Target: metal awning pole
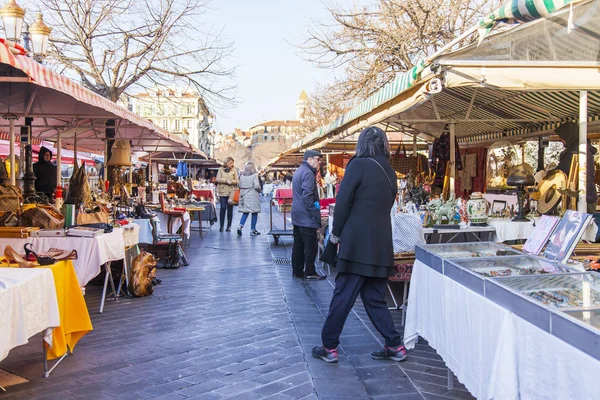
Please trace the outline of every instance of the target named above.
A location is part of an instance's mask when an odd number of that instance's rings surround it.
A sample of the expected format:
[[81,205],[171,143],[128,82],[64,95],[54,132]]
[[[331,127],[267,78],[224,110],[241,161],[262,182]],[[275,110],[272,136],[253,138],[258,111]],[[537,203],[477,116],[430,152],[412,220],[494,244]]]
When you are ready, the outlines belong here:
[[57,184],[58,186],[62,186],[61,174],[62,166],[62,159],[61,155],[62,151],[62,131],[61,129],[57,129],[57,140],[56,145],[57,153],[56,157],[57,163]]
[[455,123],[450,123],[449,127],[450,129],[450,196],[455,196],[455,169],[456,165],[455,132]]
[[10,171],[10,184],[14,186],[16,183],[16,176],[15,153],[15,141],[14,132],[15,120],[10,118],[9,123],[9,143],[10,151],[9,149]]
[[148,159],[149,173],[148,171],[149,182],[151,183],[153,182],[153,178],[152,161],[152,153],[149,153]]
[[104,156],[103,175],[103,180],[105,181],[107,180],[108,172],[108,165],[107,167],[108,159],[108,140],[105,140],[104,143]]
[[579,186],[578,184],[579,192],[578,205],[577,209],[581,212],[587,212],[586,192],[587,168],[587,139],[588,97],[588,91],[580,91],[579,112]]

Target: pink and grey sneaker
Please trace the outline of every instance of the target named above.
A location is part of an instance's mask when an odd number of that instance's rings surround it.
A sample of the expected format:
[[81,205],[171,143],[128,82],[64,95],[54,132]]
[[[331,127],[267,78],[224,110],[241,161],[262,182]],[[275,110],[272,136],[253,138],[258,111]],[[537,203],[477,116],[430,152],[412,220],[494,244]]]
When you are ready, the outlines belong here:
[[404,346],[402,345],[397,347],[389,347],[385,346],[382,350],[375,351],[371,353],[372,358],[378,360],[382,360],[387,359],[395,361],[404,361],[407,357],[407,352]]
[[312,350],[312,357],[319,358],[328,363],[337,363],[338,359],[338,355],[337,348],[332,349],[328,349],[323,346],[315,346]]

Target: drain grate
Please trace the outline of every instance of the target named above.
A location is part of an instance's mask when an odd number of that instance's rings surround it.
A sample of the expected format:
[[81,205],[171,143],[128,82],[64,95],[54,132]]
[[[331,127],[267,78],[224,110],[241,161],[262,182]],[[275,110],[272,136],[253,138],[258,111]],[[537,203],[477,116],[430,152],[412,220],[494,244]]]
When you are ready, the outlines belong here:
[[273,258],[274,265],[275,264],[290,264],[292,263],[290,258]]

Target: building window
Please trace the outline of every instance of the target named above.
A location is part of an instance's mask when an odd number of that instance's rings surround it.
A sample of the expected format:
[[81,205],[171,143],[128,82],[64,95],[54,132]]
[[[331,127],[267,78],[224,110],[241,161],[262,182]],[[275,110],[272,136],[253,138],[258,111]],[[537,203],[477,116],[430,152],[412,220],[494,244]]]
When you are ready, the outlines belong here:
[[175,122],[175,132],[179,132],[181,129],[181,121],[178,119],[176,119]]
[[188,120],[187,121],[187,127],[188,129],[192,129],[192,120],[190,119]]
[[163,129],[168,130],[169,128],[168,123],[168,119],[163,119],[162,121],[162,125]]
[[187,110],[188,116],[193,116],[194,114],[194,105],[192,104],[188,104],[187,106]]
[[162,115],[161,116],[165,114],[165,106],[163,104],[159,104],[158,107],[158,115]]

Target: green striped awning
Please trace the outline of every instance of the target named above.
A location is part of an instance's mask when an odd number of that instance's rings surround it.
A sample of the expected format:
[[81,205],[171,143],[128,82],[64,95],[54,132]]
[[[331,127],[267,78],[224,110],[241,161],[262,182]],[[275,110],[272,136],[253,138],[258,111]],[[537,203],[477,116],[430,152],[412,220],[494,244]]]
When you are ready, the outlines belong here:
[[478,27],[479,35],[479,42],[480,44],[483,40],[498,23],[522,23],[548,17],[551,14],[567,6],[583,0],[513,0],[506,3],[489,15],[481,20]]
[[[403,73],[399,73],[396,78],[357,106],[346,113],[339,116],[328,124],[321,127],[309,135],[294,143],[293,148],[299,149],[304,148],[308,144],[365,115],[411,88],[421,78],[421,74],[431,63],[421,59],[414,67]],[[476,27],[479,32],[480,43],[490,31],[498,24],[502,22],[509,23],[523,23],[546,17],[570,4],[580,2],[584,0],[511,0],[480,21]]]

